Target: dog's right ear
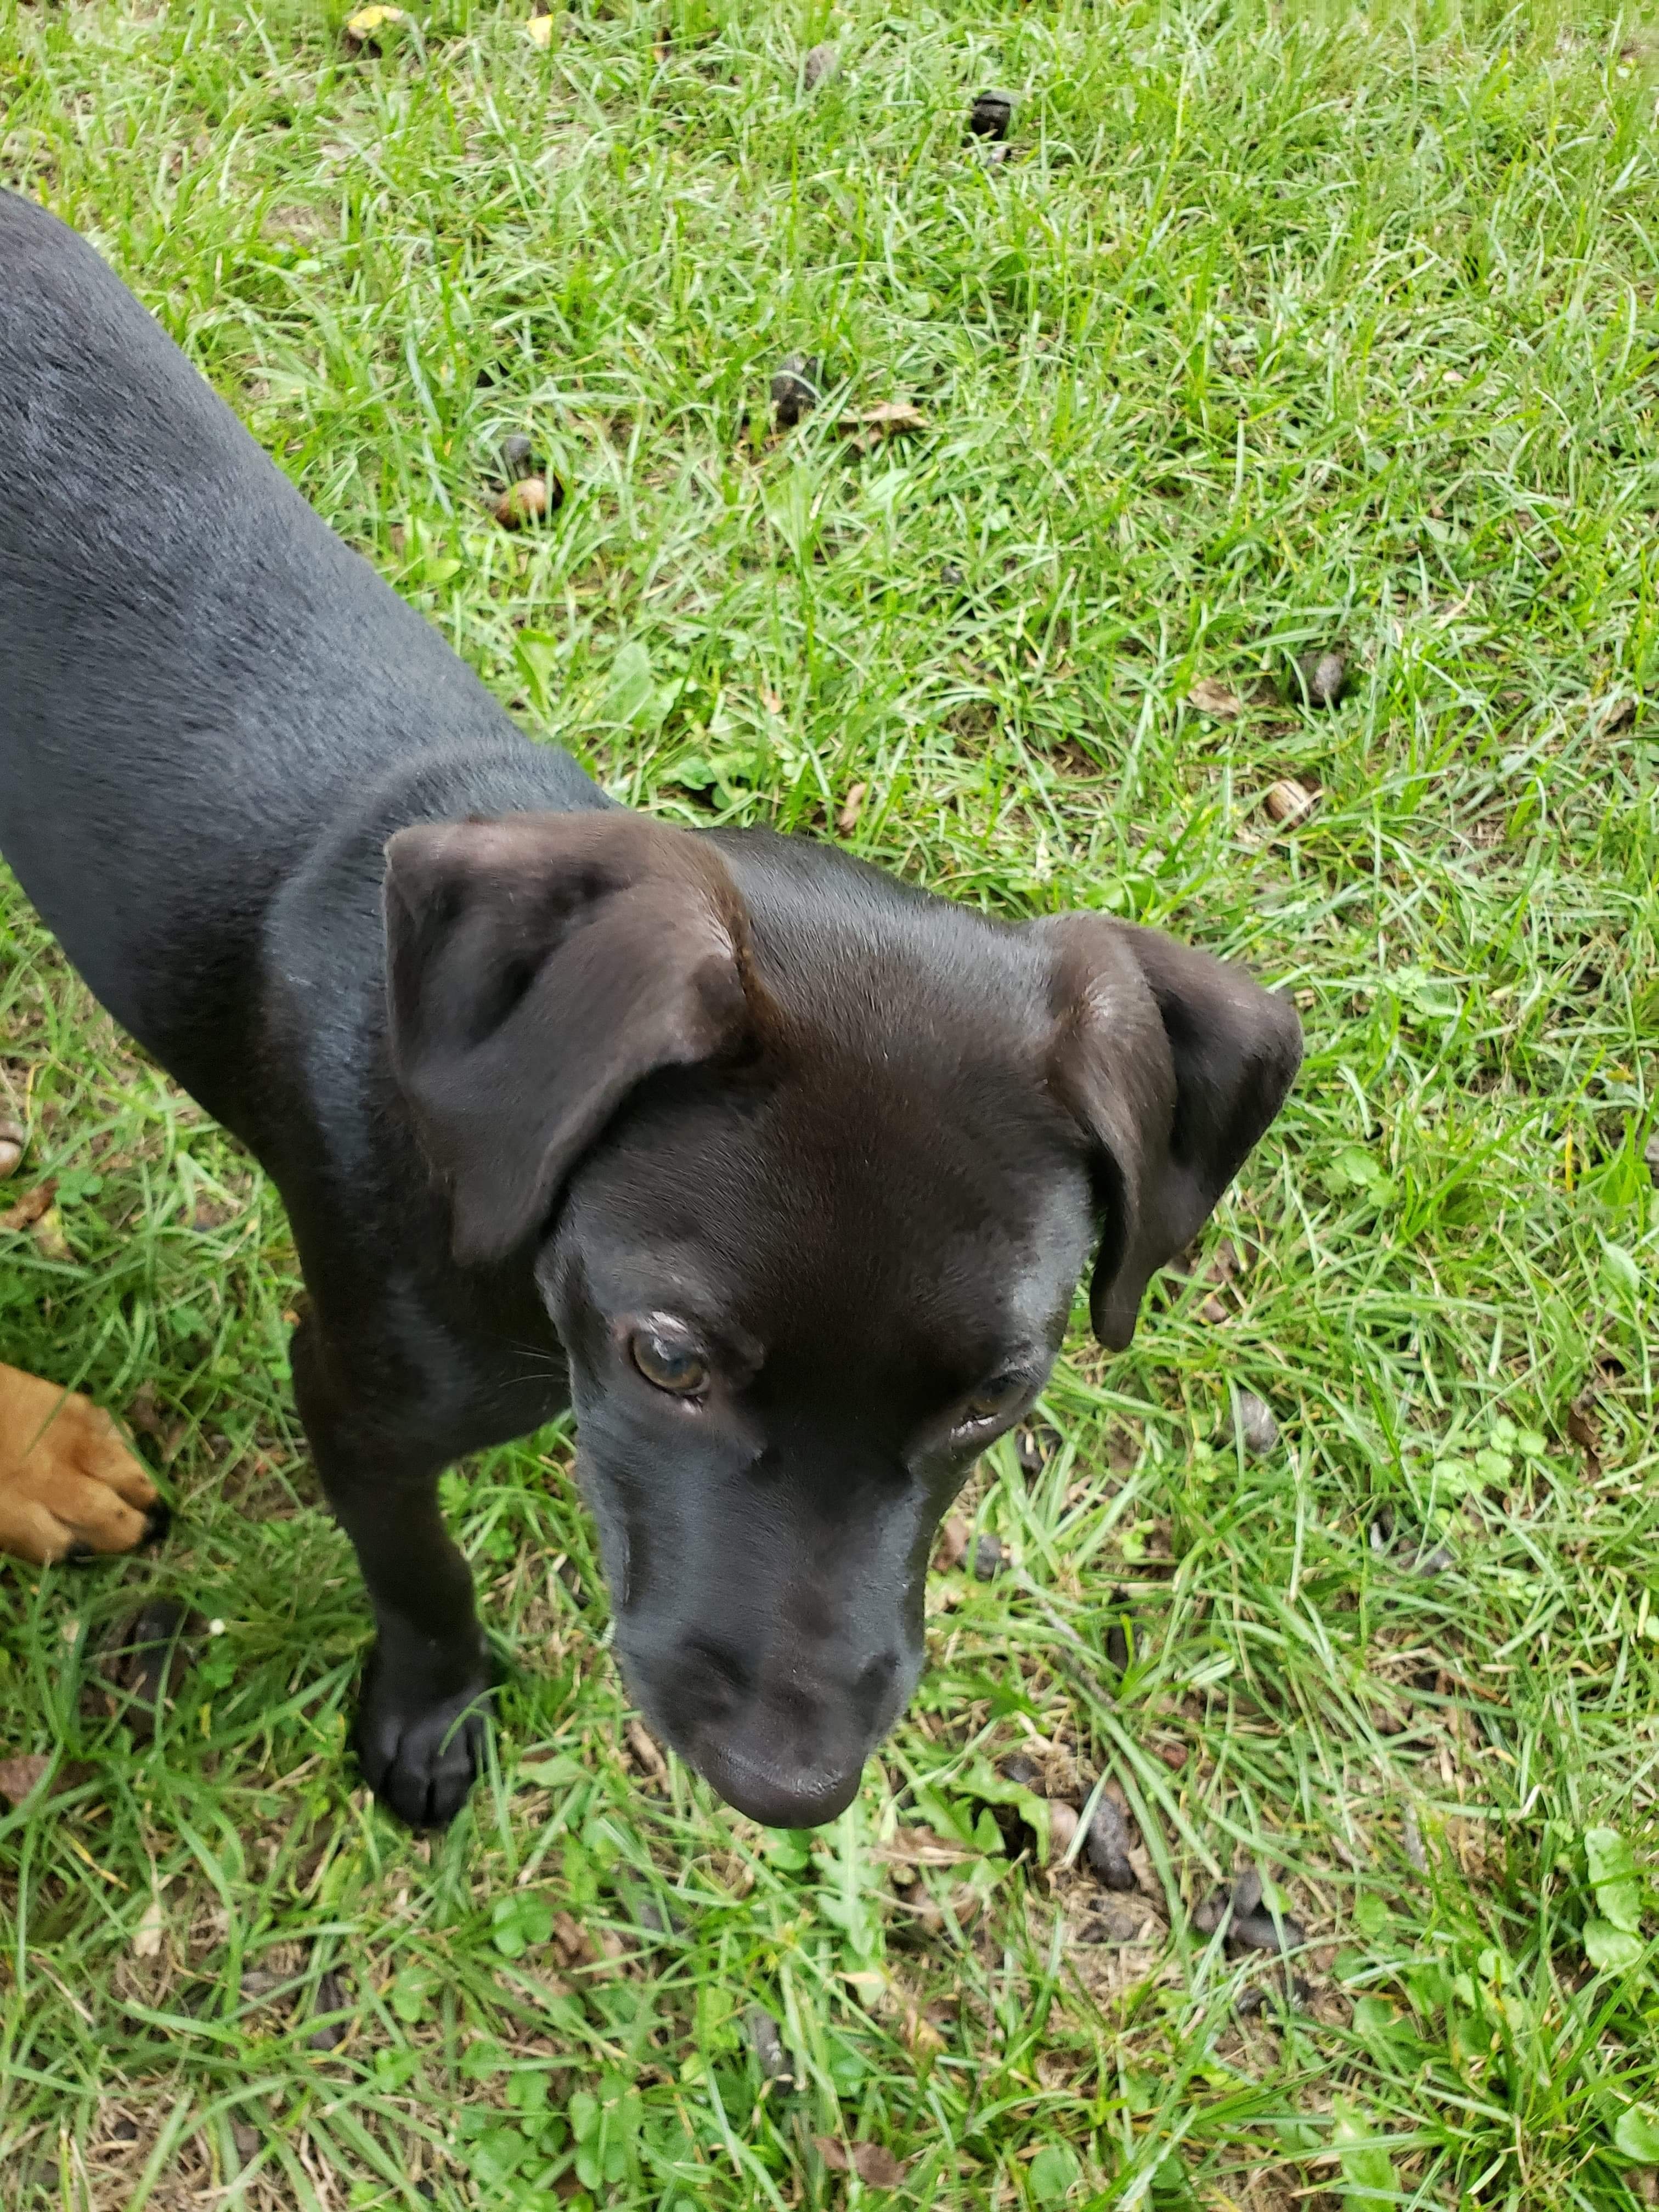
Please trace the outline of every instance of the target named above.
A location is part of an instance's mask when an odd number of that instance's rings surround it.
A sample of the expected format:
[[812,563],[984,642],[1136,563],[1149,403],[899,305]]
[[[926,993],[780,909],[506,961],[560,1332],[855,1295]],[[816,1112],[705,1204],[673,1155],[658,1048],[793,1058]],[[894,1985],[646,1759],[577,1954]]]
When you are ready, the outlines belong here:
[[423,1151],[452,1194],[454,1256],[464,1264],[501,1260],[541,1227],[557,1190],[632,1089],[655,1069],[702,1061],[738,1043],[747,1017],[748,931],[743,904],[720,855],[701,837],[611,809],[408,827],[388,842],[385,890],[392,1071],[412,1107]]

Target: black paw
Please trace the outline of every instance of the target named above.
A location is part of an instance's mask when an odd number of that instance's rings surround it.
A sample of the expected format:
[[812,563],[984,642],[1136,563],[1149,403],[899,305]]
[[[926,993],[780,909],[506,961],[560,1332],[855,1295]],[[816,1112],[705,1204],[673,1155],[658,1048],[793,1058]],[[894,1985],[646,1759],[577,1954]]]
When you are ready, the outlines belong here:
[[362,1772],[377,1800],[412,1829],[441,1829],[458,1814],[482,1765],[490,1686],[486,1677],[450,1696],[423,1699],[406,1683],[400,1685],[375,1664],[359,1702],[354,1743]]

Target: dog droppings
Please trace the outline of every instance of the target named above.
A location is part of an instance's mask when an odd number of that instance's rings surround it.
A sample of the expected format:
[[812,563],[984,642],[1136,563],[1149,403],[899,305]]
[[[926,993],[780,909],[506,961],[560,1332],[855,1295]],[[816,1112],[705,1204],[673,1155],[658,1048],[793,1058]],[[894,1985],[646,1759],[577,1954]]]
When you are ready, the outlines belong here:
[[511,432],[503,437],[500,448],[501,481],[504,486],[510,486],[538,473],[534,465],[533,440],[526,432]]
[[968,122],[969,131],[974,136],[995,141],[1006,139],[1011,125],[1013,109],[1012,96],[1006,91],[988,89],[980,93],[972,102]]
[[505,529],[514,530],[544,519],[562,503],[563,489],[557,477],[532,475],[514,483],[497,501],[494,510],[495,520]]
[[[315,2016],[335,2015],[346,2010],[349,2000],[340,1977],[332,1970],[325,1972],[319,1980],[313,2012]],[[349,2024],[344,2019],[325,2017],[307,2038],[307,2047],[318,2051],[331,2051],[346,2039]]]
[[1254,1392],[1240,1391],[1237,1404],[1237,1431],[1245,1450],[1251,1457],[1263,1457],[1272,1453],[1279,1444],[1280,1432],[1276,1419],[1264,1401]]
[[1274,782],[1266,793],[1263,803],[1267,812],[1274,823],[1287,828],[1297,826],[1311,814],[1317,803],[1317,796],[1301,783],[1285,778]]
[[793,2091],[798,2086],[791,2061],[784,2047],[779,2022],[765,2008],[756,2006],[750,2008],[745,2018],[750,2042],[763,2075],[784,2094]]
[[1344,655],[1333,650],[1304,655],[1296,663],[1295,695],[1309,706],[1323,709],[1338,704],[1346,687],[1347,670]]
[[787,356],[771,377],[770,394],[776,426],[781,430],[791,428],[817,407],[822,396],[820,388],[821,364],[816,356],[799,353]]
[[807,52],[803,64],[803,79],[805,88],[810,91],[820,82],[836,73],[839,64],[838,50],[832,43],[825,42],[816,46]]
[[1085,1855],[1091,1870],[1107,1888],[1121,1893],[1136,1888],[1136,1878],[1128,1855],[1130,1845],[1128,1826],[1122,1811],[1109,1796],[1103,1794],[1091,1819],[1085,1843]]
[[1058,1441],[1049,1430],[1032,1427],[1020,1430],[1016,1433],[1015,1448],[1017,1459],[1022,1473],[1029,1479],[1040,1474],[1047,1464],[1054,1444]]
[[200,1633],[204,1624],[173,1600],[160,1598],[153,1600],[113,1634],[106,1655],[106,1672],[115,1691],[125,1693],[125,1720],[136,1741],[149,1741],[154,1734],[177,1675],[185,1672],[195,1658],[186,1638]]
[[999,1573],[1006,1561],[1006,1551],[1000,1540],[989,1531],[981,1534],[975,1548],[972,1566],[974,1576],[978,1580],[988,1582]]

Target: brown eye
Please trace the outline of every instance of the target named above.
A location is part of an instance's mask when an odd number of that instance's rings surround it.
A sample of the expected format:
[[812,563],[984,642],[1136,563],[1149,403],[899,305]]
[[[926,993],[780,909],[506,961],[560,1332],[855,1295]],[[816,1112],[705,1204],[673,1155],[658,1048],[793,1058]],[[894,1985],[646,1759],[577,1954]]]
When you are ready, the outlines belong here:
[[1021,1373],[1006,1373],[992,1377],[968,1401],[962,1425],[988,1425],[1010,1418],[1022,1403],[1029,1387],[1029,1378]]
[[629,1341],[630,1354],[638,1370],[654,1388],[672,1395],[690,1397],[702,1389],[708,1376],[706,1361],[689,1341],[655,1328],[645,1328],[635,1332]]

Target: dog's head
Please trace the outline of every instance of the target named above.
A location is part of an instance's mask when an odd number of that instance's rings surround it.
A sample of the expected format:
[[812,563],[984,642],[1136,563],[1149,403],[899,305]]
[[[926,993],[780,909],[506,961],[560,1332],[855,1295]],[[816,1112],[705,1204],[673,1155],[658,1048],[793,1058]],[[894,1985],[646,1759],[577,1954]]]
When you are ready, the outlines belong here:
[[696,836],[610,811],[408,829],[389,844],[386,902],[392,1059],[433,1165],[450,1191],[456,1259],[471,1266],[529,1259],[569,1360],[584,1484],[598,1517],[624,1671],[651,1719],[734,1805],[769,1824],[812,1826],[851,1801],[864,1759],[904,1705],[922,1666],[924,1573],[936,1525],[980,1452],[1026,1410],[1046,1379],[1091,1247],[1093,1325],[1108,1346],[1127,1346],[1149,1276],[1188,1244],[1281,1103],[1300,1057],[1295,1011],[1241,972],[1157,934],[1085,913],[1012,927],[909,890],[824,848],[757,835]]

